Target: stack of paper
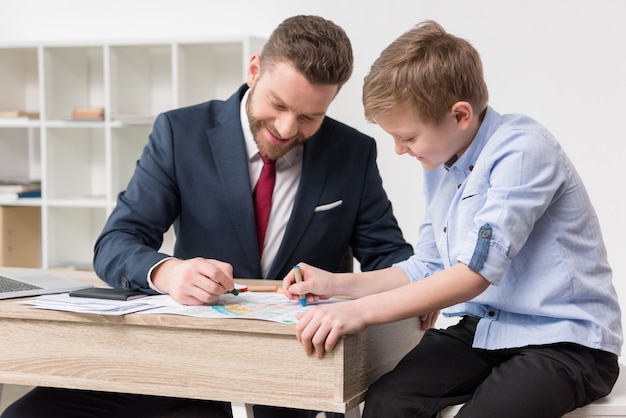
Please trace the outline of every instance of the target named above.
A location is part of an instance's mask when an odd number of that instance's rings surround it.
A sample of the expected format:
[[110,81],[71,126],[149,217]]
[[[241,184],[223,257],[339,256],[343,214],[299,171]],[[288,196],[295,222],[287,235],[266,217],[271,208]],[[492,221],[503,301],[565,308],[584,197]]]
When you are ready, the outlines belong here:
[[70,297],[68,293],[59,294],[45,295],[22,301],[19,303],[30,305],[34,308],[55,310],[104,315],[122,315],[150,309],[154,307],[154,305],[142,302],[151,298],[147,297],[136,301],[121,301],[75,297]]

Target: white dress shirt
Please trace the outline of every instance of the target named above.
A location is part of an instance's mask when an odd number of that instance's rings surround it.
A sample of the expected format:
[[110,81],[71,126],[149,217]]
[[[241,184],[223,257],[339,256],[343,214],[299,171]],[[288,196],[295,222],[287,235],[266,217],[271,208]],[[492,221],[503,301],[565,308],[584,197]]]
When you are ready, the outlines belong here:
[[[299,145],[292,149],[276,161],[276,180],[273,193],[271,209],[265,239],[264,248],[261,259],[261,266],[263,278],[274,279],[282,279],[282,277],[266,277],[282,242],[286,228],[294,203],[297,190],[299,184],[302,166],[303,146]],[[240,118],[246,145],[251,188],[253,191],[260,174],[263,163],[251,131],[246,111],[246,106],[250,89],[245,94],[241,102]]]

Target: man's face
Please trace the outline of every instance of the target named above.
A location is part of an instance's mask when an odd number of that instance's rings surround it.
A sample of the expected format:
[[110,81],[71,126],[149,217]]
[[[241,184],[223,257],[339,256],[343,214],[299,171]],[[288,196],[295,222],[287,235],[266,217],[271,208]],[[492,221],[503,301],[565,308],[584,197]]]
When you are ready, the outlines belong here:
[[330,85],[312,84],[288,62],[277,63],[260,73],[260,58],[256,55],[251,58],[248,70],[248,83],[250,90],[246,110],[249,119],[251,130],[260,153],[271,159],[276,159],[286,154],[289,150],[310,138],[320,127],[329,106],[338,91],[338,85]]

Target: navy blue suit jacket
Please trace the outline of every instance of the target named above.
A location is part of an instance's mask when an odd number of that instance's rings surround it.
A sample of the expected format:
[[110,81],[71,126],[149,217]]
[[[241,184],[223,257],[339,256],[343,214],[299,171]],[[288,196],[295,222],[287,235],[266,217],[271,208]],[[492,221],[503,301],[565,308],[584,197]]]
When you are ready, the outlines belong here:
[[[157,251],[169,226],[174,225],[176,236],[174,256],[183,259],[198,257],[218,259],[232,264],[235,278],[262,278],[246,152],[240,120],[240,101],[247,88],[245,84],[226,101],[215,100],[189,107],[169,111],[158,116],[149,139],[126,190],[119,194],[117,204],[95,245],[94,265],[97,275],[114,287],[149,290],[146,278],[150,267],[168,255]],[[302,174],[294,205],[281,246],[266,279],[282,279],[292,266],[302,261],[332,271],[340,269],[342,259],[350,248],[364,270],[383,268],[412,256],[413,249],[404,239],[395,219],[377,168],[375,140],[326,116],[320,130],[304,144]],[[344,203],[329,210],[315,211],[315,207],[339,201]]]

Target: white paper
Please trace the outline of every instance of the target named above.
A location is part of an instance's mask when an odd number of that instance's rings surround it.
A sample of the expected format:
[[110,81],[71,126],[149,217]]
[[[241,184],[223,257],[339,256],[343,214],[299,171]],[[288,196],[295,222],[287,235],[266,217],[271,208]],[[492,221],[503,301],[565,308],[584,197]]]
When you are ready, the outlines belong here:
[[[105,315],[122,315],[130,313],[151,314],[170,314],[209,318],[226,318],[257,319],[283,323],[297,323],[296,315],[309,309],[314,305],[301,306],[298,300],[290,301],[282,293],[264,292],[241,292],[238,296],[227,294],[222,295],[217,303],[213,305],[191,306],[179,304],[170,295],[156,295],[128,301],[119,301],[89,298],[71,297],[67,294],[45,295],[19,302],[35,308]],[[329,299],[318,303],[333,303],[343,299]]]

